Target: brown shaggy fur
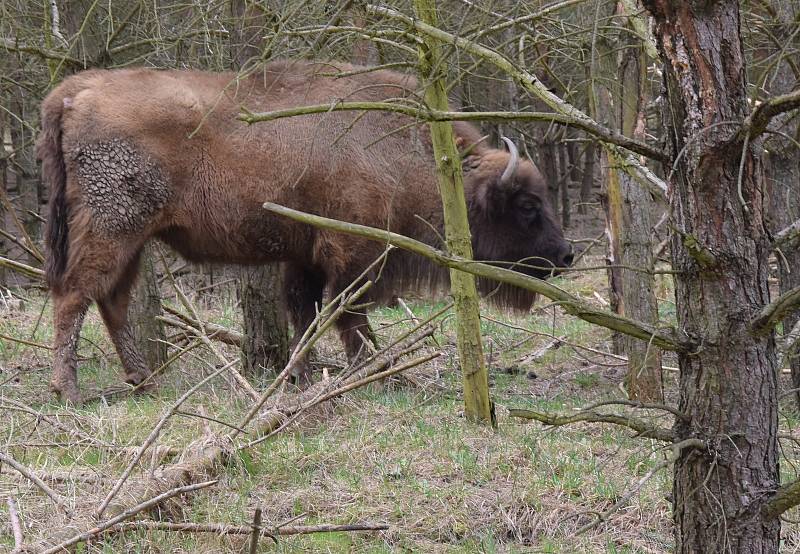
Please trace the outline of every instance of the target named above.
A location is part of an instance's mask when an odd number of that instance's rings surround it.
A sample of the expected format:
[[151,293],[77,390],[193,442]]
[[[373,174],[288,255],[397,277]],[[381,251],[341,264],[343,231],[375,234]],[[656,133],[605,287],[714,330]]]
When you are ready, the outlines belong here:
[[[384,245],[301,225],[261,209],[265,200],[333,218],[392,230],[438,246],[444,233],[430,139],[425,125],[404,116],[382,112],[335,112],[284,119],[248,126],[235,119],[242,105],[255,112],[345,100],[384,100],[417,95],[416,80],[395,72],[375,71],[336,79],[336,72],[356,69],[346,64],[274,62],[257,75],[239,79],[233,74],[137,69],[87,71],[68,78],[47,97],[42,106],[42,133],[37,147],[50,193],[47,276],[55,301],[56,349],[52,387],[68,401],[79,402],[74,352],[83,315],[91,300],[97,301],[130,382],[138,383],[150,372],[132,346],[126,312],[140,251],[146,240],[156,236],[192,261],[256,264],[277,261],[288,262],[287,297],[297,334],[308,325],[326,287],[336,294],[380,254]],[[465,184],[476,259],[559,267],[569,263],[570,250],[552,213],[541,173],[527,160],[521,162],[512,183],[503,186],[498,180],[510,160],[507,151],[478,144],[465,160]],[[407,289],[434,288],[445,280],[446,273],[424,260],[400,252],[390,257],[372,294],[380,301]],[[356,329],[369,333],[364,313],[354,313],[337,322],[349,355],[356,355],[362,345]],[[522,291],[504,290],[495,299],[525,310],[533,297]],[[454,124],[460,144],[478,142],[478,131],[468,124]],[[523,272],[545,278],[549,271],[519,266]]]

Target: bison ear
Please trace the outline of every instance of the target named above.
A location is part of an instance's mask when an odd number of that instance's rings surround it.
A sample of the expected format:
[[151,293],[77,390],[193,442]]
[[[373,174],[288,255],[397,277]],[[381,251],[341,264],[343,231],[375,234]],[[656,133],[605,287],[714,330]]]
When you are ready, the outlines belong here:
[[455,142],[460,154],[461,159],[464,160],[472,154],[476,147],[489,138],[489,135],[485,135],[476,141],[468,144],[465,138],[460,136],[456,137]]

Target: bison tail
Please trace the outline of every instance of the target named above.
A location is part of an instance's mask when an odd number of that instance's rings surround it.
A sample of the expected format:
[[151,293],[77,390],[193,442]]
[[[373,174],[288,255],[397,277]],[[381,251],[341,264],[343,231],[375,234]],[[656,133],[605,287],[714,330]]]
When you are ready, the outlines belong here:
[[45,185],[49,187],[49,214],[46,225],[45,236],[47,254],[44,268],[46,282],[51,290],[58,290],[65,272],[69,251],[69,234],[68,221],[69,213],[66,195],[66,168],[62,146],[62,117],[68,98],[53,98],[52,94],[42,106],[42,130],[37,143],[37,156],[42,162],[42,178]]

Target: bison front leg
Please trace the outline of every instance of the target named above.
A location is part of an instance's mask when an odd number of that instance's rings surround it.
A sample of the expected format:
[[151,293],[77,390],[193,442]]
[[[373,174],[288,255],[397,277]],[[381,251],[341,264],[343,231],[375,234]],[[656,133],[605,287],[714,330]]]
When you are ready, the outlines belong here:
[[135,280],[138,257],[130,265],[119,283],[108,296],[98,301],[99,310],[123,367],[125,382],[132,385],[137,385],[143,382],[151,373],[136,345],[133,330],[128,319],[128,311],[131,289]]
[[368,356],[371,348],[378,349],[377,339],[372,329],[364,312],[353,311],[342,314],[336,322],[336,326],[339,331],[340,338],[344,346],[349,362],[353,364]]
[[77,378],[77,347],[84,318],[90,302],[89,298],[81,292],[72,291],[53,296],[55,335],[53,371],[50,386],[51,390],[59,396],[63,402],[79,405],[81,401]]
[[[290,346],[292,353],[297,347],[302,337],[306,331],[314,322],[318,310],[321,306],[324,288],[324,279],[322,274],[293,264],[288,264],[286,268],[284,283],[287,305],[294,333]],[[307,354],[296,361],[291,373],[291,381],[303,389],[312,382],[312,368]]]

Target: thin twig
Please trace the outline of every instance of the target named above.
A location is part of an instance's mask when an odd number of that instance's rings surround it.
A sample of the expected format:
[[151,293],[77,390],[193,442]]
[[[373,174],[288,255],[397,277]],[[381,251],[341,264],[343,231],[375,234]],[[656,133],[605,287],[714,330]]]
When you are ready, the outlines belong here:
[[47,485],[31,470],[22,464],[18,462],[10,456],[0,452],[0,461],[7,464],[24,476],[33,483],[49,497],[56,505],[59,509],[67,515],[70,515],[70,512],[66,505],[65,500],[56,492]]
[[[139,530],[151,530],[200,533],[213,533],[219,535],[250,535],[253,531],[253,525],[231,525],[223,523],[198,524],[194,523],[176,523],[157,521],[133,521],[131,522],[121,523],[107,530],[106,533],[116,533]],[[260,535],[274,538],[273,535],[280,536],[287,536],[320,533],[369,531],[384,531],[390,528],[388,524],[348,524],[344,525],[324,524],[317,525],[291,526],[280,526],[273,529],[262,527]]]
[[261,533],[261,529],[262,511],[260,507],[257,507],[255,510],[253,521],[251,528],[251,533],[252,531],[250,546],[249,550],[249,554],[256,554],[258,547],[259,540]]

